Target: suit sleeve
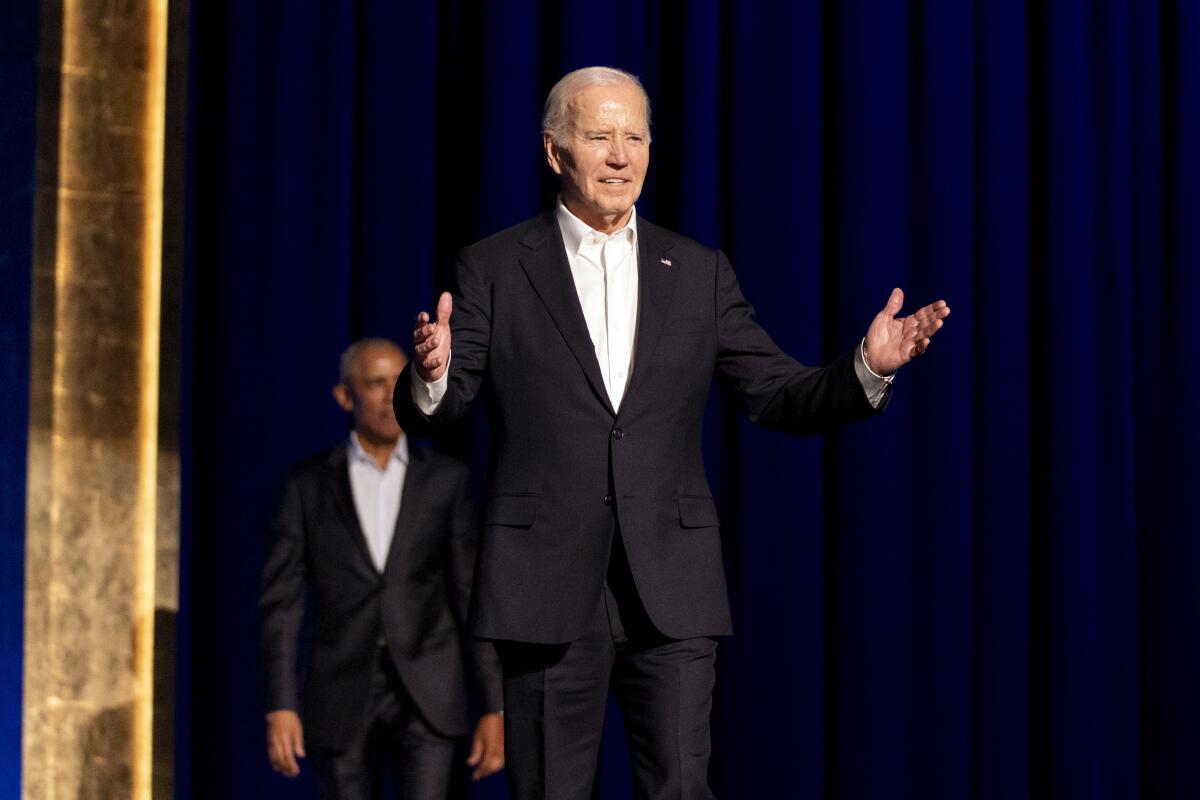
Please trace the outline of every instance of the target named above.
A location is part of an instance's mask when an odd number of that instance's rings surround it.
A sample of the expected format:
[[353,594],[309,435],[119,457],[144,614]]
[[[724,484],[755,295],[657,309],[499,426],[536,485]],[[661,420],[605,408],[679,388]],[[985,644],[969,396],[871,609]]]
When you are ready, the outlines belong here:
[[265,711],[284,709],[299,710],[296,668],[301,624],[303,619],[306,589],[305,546],[301,494],[297,479],[293,476],[287,480],[271,526],[268,549],[261,576],[258,600],[259,626],[259,659]]
[[452,517],[449,547],[450,572],[453,584],[450,591],[452,608],[464,645],[471,680],[481,701],[484,714],[499,711],[503,708],[503,696],[500,661],[493,642],[473,639],[467,631],[467,619],[472,590],[479,535],[479,520],[476,507],[469,497],[467,482],[468,473],[464,470]]
[[458,255],[455,273],[455,284],[452,290],[453,310],[451,317],[451,352],[447,390],[433,414],[427,415],[414,403],[410,362],[400,376],[392,398],[397,419],[405,430],[416,436],[428,436],[447,427],[464,416],[478,392],[488,360],[491,330],[491,307],[490,290],[474,260],[464,251]]
[[783,353],[756,321],[753,309],[743,296],[732,268],[723,252],[717,251],[715,302],[718,337],[716,377],[729,394],[735,397],[753,423],[799,436],[824,432],[840,424],[868,417],[877,412],[870,404],[854,370],[853,351],[848,351],[823,368],[805,366]]

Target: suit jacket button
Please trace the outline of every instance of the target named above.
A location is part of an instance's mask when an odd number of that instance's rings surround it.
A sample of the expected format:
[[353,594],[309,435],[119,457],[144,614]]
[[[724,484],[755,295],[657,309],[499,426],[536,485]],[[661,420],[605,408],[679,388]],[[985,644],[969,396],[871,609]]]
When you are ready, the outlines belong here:
[[622,439],[624,435],[624,431],[619,427],[613,429],[612,434],[613,438],[618,440]]
[[609,506],[611,505],[612,501],[611,495],[605,495],[603,498],[604,505]]

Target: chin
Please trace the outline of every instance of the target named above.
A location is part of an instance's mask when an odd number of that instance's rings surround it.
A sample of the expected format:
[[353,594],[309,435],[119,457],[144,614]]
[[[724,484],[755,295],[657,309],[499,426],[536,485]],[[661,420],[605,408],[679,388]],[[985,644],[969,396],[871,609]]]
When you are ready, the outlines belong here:
[[603,214],[620,216],[628,212],[633,204],[632,201],[623,200],[619,202],[612,201],[598,205]]

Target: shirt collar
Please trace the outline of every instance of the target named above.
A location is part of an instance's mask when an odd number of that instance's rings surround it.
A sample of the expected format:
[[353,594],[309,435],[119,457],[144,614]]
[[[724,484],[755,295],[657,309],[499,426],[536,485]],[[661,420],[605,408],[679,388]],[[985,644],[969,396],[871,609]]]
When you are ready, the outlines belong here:
[[[374,458],[369,455],[362,446],[356,432],[352,430],[349,436],[349,454],[354,460],[367,462],[378,468]],[[409,463],[409,452],[406,436],[402,433],[392,454],[391,458],[405,465]]]
[[622,231],[629,230],[630,245],[636,246],[637,238],[637,221],[636,206],[632,207],[629,221],[625,227],[611,235],[598,232],[593,229],[567,209],[560,193],[556,206],[556,217],[563,239],[565,248],[568,253],[574,254],[578,253],[583,242],[589,234],[594,234],[599,237],[606,238],[619,235]]

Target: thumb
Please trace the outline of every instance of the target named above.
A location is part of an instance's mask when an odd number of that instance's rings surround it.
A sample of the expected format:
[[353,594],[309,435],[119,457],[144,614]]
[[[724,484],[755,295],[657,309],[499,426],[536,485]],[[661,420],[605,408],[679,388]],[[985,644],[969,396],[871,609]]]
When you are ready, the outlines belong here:
[[467,760],[468,766],[476,766],[481,762],[483,755],[483,738],[478,733],[474,736],[471,750]]
[[903,291],[898,287],[893,289],[884,308],[882,313],[890,317],[894,317],[901,309],[903,305],[904,295]]
[[303,734],[302,729],[297,729],[294,735],[293,748],[295,755],[301,758],[306,757]]
[[444,324],[448,325],[453,309],[452,296],[447,292],[443,292],[440,296],[437,307],[437,320],[439,325]]

